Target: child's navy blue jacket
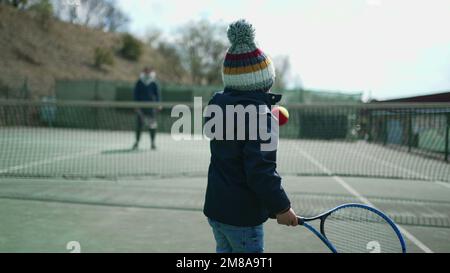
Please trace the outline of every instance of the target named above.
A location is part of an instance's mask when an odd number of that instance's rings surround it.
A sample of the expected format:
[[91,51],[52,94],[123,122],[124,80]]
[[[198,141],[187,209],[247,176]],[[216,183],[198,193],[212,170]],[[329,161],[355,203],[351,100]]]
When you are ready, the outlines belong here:
[[[290,208],[290,202],[281,184],[281,179],[276,170],[276,151],[261,151],[261,140],[216,140],[210,140],[211,160],[208,173],[208,181],[203,214],[212,219],[225,224],[237,226],[256,226],[265,222],[269,217],[286,210]],[[214,95],[209,104],[217,105],[225,111],[226,105],[266,105],[270,107],[281,99],[281,95],[262,92],[236,91],[225,88],[225,91]],[[270,121],[270,114],[265,114]]]

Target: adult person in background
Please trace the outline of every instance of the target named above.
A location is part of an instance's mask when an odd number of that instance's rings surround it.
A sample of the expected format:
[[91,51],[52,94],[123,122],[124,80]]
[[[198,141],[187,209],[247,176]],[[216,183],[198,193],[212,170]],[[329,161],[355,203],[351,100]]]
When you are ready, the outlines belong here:
[[[153,68],[149,67],[145,67],[142,72],[135,86],[134,91],[134,100],[138,102],[160,102],[160,92],[159,87],[156,81],[156,73]],[[151,149],[154,150],[156,149],[155,141],[156,137],[157,126],[156,113],[156,109],[152,108],[142,108],[137,110],[136,109],[137,114],[136,123],[135,137],[136,137],[133,149],[137,149],[139,145],[141,134],[142,128],[144,125],[148,126],[149,131],[150,135],[151,145]]]

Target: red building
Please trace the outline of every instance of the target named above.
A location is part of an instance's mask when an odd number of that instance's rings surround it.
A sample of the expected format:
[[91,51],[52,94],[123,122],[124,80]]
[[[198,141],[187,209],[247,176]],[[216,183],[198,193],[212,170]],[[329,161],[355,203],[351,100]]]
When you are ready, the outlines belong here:
[[417,96],[395,99],[380,101],[372,101],[374,102],[389,103],[391,102],[420,103],[445,102],[450,102],[450,92],[445,92],[441,93],[438,93],[434,94]]

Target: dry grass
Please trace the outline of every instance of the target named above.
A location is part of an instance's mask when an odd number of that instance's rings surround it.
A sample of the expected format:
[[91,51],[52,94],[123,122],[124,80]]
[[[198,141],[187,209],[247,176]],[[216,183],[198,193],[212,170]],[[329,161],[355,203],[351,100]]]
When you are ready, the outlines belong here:
[[[148,64],[153,65],[158,71],[158,66],[164,66],[164,58],[151,48],[146,46],[142,57],[139,62],[128,61],[115,54],[114,65],[100,71],[94,67],[94,52],[96,47],[112,48],[116,51],[121,45],[121,39],[119,34],[109,33],[63,22],[52,20],[48,31],[41,27],[37,18],[28,12],[19,11],[7,6],[0,5],[0,81],[14,88],[19,88],[23,83],[24,78],[28,78],[29,87],[33,97],[52,94],[54,86],[55,79],[93,79],[134,81],[142,67]],[[158,73],[163,80],[170,80],[170,75]]]

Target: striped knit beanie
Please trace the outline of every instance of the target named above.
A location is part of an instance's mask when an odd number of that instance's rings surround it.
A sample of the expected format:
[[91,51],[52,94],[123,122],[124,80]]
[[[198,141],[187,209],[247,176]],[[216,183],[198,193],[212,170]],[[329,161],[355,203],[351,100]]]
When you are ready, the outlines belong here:
[[231,45],[225,57],[222,76],[225,87],[241,91],[269,91],[273,84],[275,79],[275,70],[272,62],[269,57],[264,54],[256,45],[254,41],[255,33],[253,26],[244,20],[240,20],[231,24],[228,29],[227,34]]

